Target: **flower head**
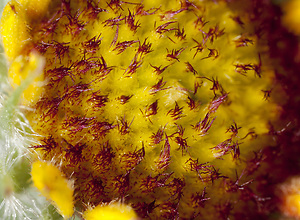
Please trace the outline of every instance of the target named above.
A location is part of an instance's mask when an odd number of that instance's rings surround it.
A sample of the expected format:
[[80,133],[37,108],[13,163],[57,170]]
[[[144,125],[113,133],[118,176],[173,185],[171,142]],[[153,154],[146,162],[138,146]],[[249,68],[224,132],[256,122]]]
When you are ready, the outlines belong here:
[[[87,211],[90,207],[97,207],[90,213],[101,213],[112,209],[114,205],[104,208],[100,206],[117,200],[122,200],[121,210],[129,204],[139,217],[172,219],[179,218],[195,218],[199,216],[212,220],[217,215],[221,218],[226,218],[244,205],[240,201],[247,204],[252,200],[257,206],[259,202],[251,185],[252,181],[251,174],[259,168],[250,166],[254,152],[259,152],[266,144],[273,145],[269,132],[270,123],[278,117],[279,107],[272,98],[272,90],[274,86],[274,71],[264,64],[264,51],[258,47],[259,36],[247,17],[232,10],[225,1],[136,1],[100,1],[60,0],[50,1],[25,0],[10,2],[6,7],[0,24],[7,57],[12,61],[9,72],[13,86],[17,85],[28,76],[21,71],[37,63],[30,60],[32,54],[39,53],[47,60],[42,74],[23,94],[23,104],[28,107],[25,113],[38,137],[40,144],[32,146],[38,159],[52,163],[38,162],[33,163],[33,180],[38,188],[57,205],[63,215],[68,216],[72,214],[73,198],[67,183],[72,179],[74,190],[74,203],[78,213]],[[40,172],[42,166],[51,170],[61,183],[51,183],[53,176],[48,178]],[[54,192],[58,194],[65,189],[69,193],[66,200],[50,195]],[[61,171],[67,180],[59,178]],[[67,201],[66,207],[60,204]]]

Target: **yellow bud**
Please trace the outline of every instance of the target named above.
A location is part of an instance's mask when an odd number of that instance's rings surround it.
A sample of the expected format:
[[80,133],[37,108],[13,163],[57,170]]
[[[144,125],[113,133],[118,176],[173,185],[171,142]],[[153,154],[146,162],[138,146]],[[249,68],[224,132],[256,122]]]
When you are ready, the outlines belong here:
[[11,83],[12,86],[15,87],[20,86],[23,81],[32,77],[32,81],[24,91],[22,94],[22,103],[27,104],[31,103],[32,102],[37,101],[38,98],[37,95],[40,95],[42,91],[43,79],[44,78],[42,74],[41,73],[42,69],[44,66],[44,58],[36,53],[32,53],[28,56],[18,56],[12,63],[9,70],[9,75]]
[[31,39],[29,34],[28,29],[27,23],[25,19],[24,12],[17,10],[21,6],[18,4],[13,2],[6,5],[4,9],[3,14],[0,25],[0,34],[2,35],[5,52],[7,56],[9,61],[13,61],[25,48],[25,45],[29,43]]
[[73,189],[71,183],[63,175],[63,174],[57,167],[50,163],[39,161],[37,161],[32,164],[32,170],[31,172],[33,183],[42,194],[42,195],[51,200],[58,209],[60,213],[65,217],[69,217],[73,215],[73,205],[74,207],[73,198]]
[[99,205],[93,209],[87,210],[84,214],[84,219],[87,220],[133,220],[137,218],[136,214],[130,206],[119,203],[114,203],[107,205],[103,206]]

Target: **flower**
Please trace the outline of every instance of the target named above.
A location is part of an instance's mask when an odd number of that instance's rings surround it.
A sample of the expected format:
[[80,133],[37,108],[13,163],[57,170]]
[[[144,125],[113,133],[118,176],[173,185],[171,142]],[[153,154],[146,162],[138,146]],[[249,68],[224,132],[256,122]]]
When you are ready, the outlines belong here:
[[[121,200],[120,208],[131,206],[140,218],[162,218],[166,219],[203,217],[207,219],[226,218],[239,212],[242,207],[252,201],[258,206],[260,200],[251,186],[253,173],[257,171],[260,161],[253,166],[253,150],[255,156],[267,145],[275,145],[269,131],[280,112],[280,108],[272,96],[275,80],[273,69],[263,63],[266,59],[259,37],[250,21],[251,14],[242,15],[230,8],[228,3],[221,1],[118,1],[52,1],[24,0],[10,2],[5,8],[1,23],[1,31],[7,57],[10,62],[9,74],[13,87],[29,77],[23,71],[40,63],[36,57],[43,56],[46,61],[43,75],[37,76],[32,84],[22,93],[22,103],[27,107],[24,113],[38,136],[39,144],[31,146],[35,153],[32,174],[34,183],[48,199],[52,200],[62,215],[70,217],[75,203],[76,214],[95,213],[100,216],[107,210],[115,207],[113,201]],[[40,171],[43,167],[54,173],[49,179]],[[59,192],[67,193],[67,199],[50,195]],[[55,176],[61,184],[51,181]],[[69,196],[74,188],[74,198]],[[92,212],[86,211],[92,207],[96,207]],[[101,208],[105,203],[110,206]]]

